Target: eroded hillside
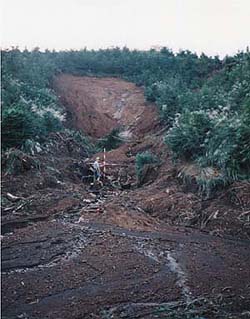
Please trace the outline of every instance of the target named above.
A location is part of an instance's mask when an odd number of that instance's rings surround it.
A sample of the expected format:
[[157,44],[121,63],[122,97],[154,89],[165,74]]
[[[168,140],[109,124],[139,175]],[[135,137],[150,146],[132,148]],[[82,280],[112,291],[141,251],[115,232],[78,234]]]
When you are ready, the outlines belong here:
[[[72,116],[72,125],[77,128],[82,130],[87,134],[92,137],[98,138],[108,134],[116,127],[121,127],[125,130],[137,130],[138,133],[142,134],[150,130],[157,122],[155,106],[151,105],[145,105],[143,91],[133,84],[120,79],[110,78],[79,77],[68,75],[61,75],[55,79],[54,84],[56,91],[60,97],[62,104],[67,106]],[[138,123],[143,116],[143,122]]]
[[[33,156],[21,157],[17,164],[21,167],[15,175],[3,170],[2,258],[3,318],[188,318],[202,317],[207,318],[245,318],[250,310],[249,227],[249,210],[249,183],[236,184],[215,198],[201,199],[194,184],[187,186],[179,180],[180,172],[191,167],[186,163],[173,164],[170,154],[163,141],[162,129],[154,105],[146,105],[142,89],[122,80],[113,78],[92,78],[61,75],[54,81],[55,88],[64,106],[68,109],[72,125],[95,138],[103,137],[117,127],[122,129],[124,141],[120,147],[106,154],[108,182],[100,189],[91,188],[90,180],[84,180],[78,170],[88,156],[87,152],[69,138],[66,133],[52,134],[49,143]],[[149,150],[158,156],[158,164],[145,166],[139,186],[135,171],[135,158],[137,154]],[[8,193],[16,196],[11,198]]]

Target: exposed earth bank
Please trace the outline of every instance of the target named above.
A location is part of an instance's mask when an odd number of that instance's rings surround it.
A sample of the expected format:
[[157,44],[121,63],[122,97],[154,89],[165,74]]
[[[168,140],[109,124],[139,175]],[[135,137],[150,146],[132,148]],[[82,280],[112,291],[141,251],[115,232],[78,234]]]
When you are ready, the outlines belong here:
[[[142,89],[121,79],[77,77],[69,75],[61,75],[54,81],[54,87],[62,102],[69,112],[70,125],[82,130],[95,139],[102,137],[117,127],[121,128],[123,143],[118,149],[106,153],[108,182],[100,189],[91,188],[89,180],[82,179],[83,172],[79,169],[89,153],[69,138],[66,133],[52,134],[49,142],[33,156],[18,154],[12,164],[16,169],[15,173],[8,171],[8,165],[3,163],[2,261],[2,318],[213,318],[248,318],[250,311],[250,266],[249,214],[250,208],[249,183],[236,183],[213,198],[202,198],[197,191],[197,186],[193,182],[188,186],[180,180],[181,173],[189,171],[191,177],[196,174],[195,167],[186,163],[172,164],[171,155],[162,140],[164,129],[159,121],[155,105],[145,103]],[[135,155],[148,149],[158,157],[158,164],[145,166],[139,186],[135,172]]]

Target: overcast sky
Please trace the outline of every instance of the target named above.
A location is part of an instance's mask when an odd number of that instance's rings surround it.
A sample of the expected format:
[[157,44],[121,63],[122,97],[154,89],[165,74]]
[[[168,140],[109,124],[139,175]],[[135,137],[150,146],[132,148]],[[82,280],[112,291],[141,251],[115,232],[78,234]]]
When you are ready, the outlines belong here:
[[240,50],[244,50],[250,43],[250,0],[2,0],[1,4],[2,24],[2,47],[18,46],[22,48],[26,47],[30,49],[38,46],[43,49],[78,49],[86,47],[92,49],[104,48],[114,46],[142,49],[148,49],[153,46],[166,46],[176,51],[180,49],[187,49],[199,53],[204,52],[209,55],[217,55],[233,54]]

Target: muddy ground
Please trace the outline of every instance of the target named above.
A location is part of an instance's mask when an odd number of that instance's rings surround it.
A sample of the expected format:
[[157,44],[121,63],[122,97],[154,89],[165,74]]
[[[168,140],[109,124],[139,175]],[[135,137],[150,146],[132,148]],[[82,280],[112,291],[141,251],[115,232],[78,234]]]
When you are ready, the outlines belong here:
[[[54,86],[63,103],[70,113],[70,125],[83,129],[95,139],[107,134],[116,126],[123,129],[124,142],[119,148],[107,153],[109,179],[102,188],[91,187],[90,180],[81,179],[82,173],[79,169],[89,155],[79,145],[73,145],[66,133],[53,134],[40,153],[31,156],[20,154],[14,165],[16,170],[10,172],[4,161],[2,184],[2,318],[210,318],[250,318],[250,241],[249,222],[250,200],[249,183],[237,183],[207,199],[199,193],[195,184],[186,185],[180,178],[180,173],[189,163],[173,163],[170,154],[163,142],[164,129],[159,122],[155,106],[145,103],[142,89],[119,79],[77,77],[62,75],[56,79]],[[135,155],[147,149],[159,157],[158,165],[146,167],[140,184],[136,178],[135,169]]]

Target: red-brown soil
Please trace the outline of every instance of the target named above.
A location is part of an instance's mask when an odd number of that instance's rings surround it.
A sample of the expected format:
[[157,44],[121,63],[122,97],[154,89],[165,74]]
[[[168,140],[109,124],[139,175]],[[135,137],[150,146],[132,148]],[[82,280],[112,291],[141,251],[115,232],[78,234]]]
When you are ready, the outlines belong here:
[[[109,134],[115,127],[122,127],[126,130],[137,130],[139,124],[140,128],[139,132],[142,134],[153,127],[158,122],[155,107],[152,105],[145,105],[143,91],[131,83],[119,79],[111,78],[79,77],[68,75],[60,75],[55,79],[54,84],[55,89],[60,97],[62,104],[66,106],[71,113],[72,117],[72,123],[74,127],[84,131],[88,135],[92,137],[99,138]],[[138,122],[143,118],[143,123]]]
[[[14,173],[8,173],[6,162],[3,169],[2,252],[2,318],[56,318],[60,319],[107,318],[248,318],[250,310],[250,292],[249,183],[236,183],[226,190],[218,192],[214,198],[202,199],[195,184],[187,186],[179,177],[183,163],[173,164],[170,153],[163,142],[164,129],[159,122],[155,106],[145,104],[143,90],[128,82],[113,78],[92,78],[61,75],[55,81],[55,88],[62,102],[71,114],[71,124],[96,139],[110,133],[114,127],[119,127],[128,134],[127,142],[117,149],[107,152],[108,169],[107,174],[112,182],[106,182],[101,189],[93,189],[88,181],[82,182],[77,171],[78,164],[82,165],[88,155],[68,138],[67,133],[53,134],[41,153],[31,156],[20,154],[14,168]],[[159,157],[158,165],[145,167],[143,180],[139,186],[135,172],[135,155],[148,149]],[[13,199],[7,192],[18,197]]]

